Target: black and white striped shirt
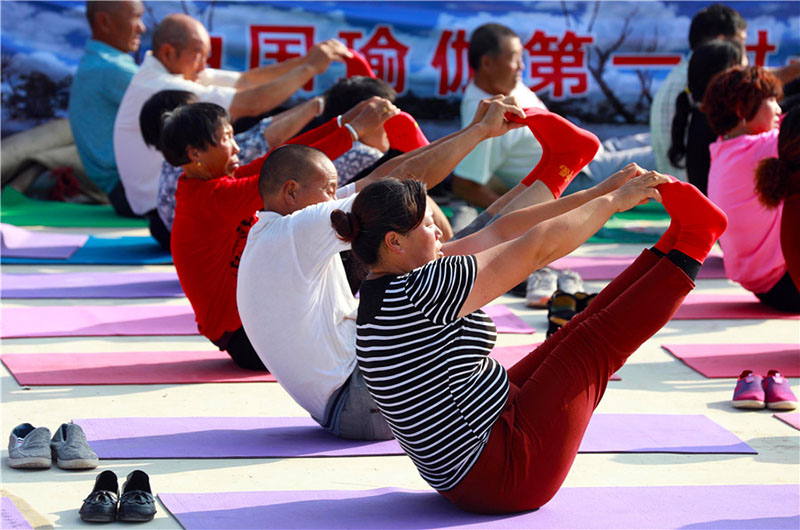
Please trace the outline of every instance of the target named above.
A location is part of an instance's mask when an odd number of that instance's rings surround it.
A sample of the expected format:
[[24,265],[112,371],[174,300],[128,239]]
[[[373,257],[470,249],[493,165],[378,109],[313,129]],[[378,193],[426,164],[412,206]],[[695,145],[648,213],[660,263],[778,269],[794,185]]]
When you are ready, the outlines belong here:
[[504,408],[509,386],[506,372],[498,362],[488,357],[496,338],[494,323],[480,310],[461,318],[456,318],[473,285],[478,265],[473,256],[455,256],[438,259],[402,276],[386,276],[362,283],[357,324],[357,348],[358,363],[371,393],[401,446],[414,462],[423,478],[435,489],[443,491],[453,488],[467,474],[485,446],[492,426]]

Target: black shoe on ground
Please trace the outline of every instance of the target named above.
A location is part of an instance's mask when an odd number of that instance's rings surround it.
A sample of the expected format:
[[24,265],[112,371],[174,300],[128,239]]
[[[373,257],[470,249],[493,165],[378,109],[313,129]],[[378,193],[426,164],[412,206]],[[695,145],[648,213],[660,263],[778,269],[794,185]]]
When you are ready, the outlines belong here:
[[79,513],[82,520],[88,522],[111,522],[116,519],[117,511],[117,504],[119,492],[117,477],[113,471],[109,470],[105,470],[99,474],[96,478],[94,489],[84,501]]
[[577,301],[575,295],[558,290],[553,293],[548,303],[548,329],[546,334],[546,338],[550,337],[572,318],[577,312]]
[[150,487],[148,474],[140,470],[134,470],[128,475],[122,490],[117,515],[117,520],[131,522],[144,522],[152,520],[156,512],[155,502]]

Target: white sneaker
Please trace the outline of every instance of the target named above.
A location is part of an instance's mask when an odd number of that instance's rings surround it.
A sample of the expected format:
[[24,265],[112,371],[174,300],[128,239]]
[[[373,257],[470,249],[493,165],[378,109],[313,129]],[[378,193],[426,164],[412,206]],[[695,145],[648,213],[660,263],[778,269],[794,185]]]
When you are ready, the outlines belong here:
[[540,308],[546,308],[551,295],[557,290],[558,274],[548,267],[544,267],[534,272],[528,277],[527,283],[526,302],[527,307]]
[[578,292],[583,292],[584,290],[582,279],[578,273],[568,269],[556,271],[558,276],[557,279],[557,288],[566,293],[574,295]]

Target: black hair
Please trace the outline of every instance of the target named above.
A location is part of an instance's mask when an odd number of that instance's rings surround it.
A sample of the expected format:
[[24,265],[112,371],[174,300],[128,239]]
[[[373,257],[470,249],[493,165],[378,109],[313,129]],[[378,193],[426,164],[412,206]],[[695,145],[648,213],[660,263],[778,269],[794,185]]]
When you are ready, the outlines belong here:
[[470,38],[468,54],[468,61],[473,70],[477,71],[480,65],[481,59],[484,55],[496,55],[500,52],[502,39],[508,37],[519,37],[510,27],[495,23],[487,23],[475,29]]
[[221,126],[225,124],[230,124],[230,118],[226,110],[217,104],[205,102],[199,102],[184,105],[164,114],[160,141],[162,153],[167,162],[174,166],[181,166],[190,162],[186,151],[189,146],[205,151],[209,146],[216,146],[220,140],[218,133]]
[[96,13],[103,12],[111,14],[115,13],[121,8],[121,2],[117,1],[99,0],[87,0],[86,3],[86,12],[85,10],[86,17],[91,28],[94,28]]
[[704,43],[717,38],[721,35],[726,38],[733,38],[741,31],[747,29],[747,23],[738,11],[730,7],[720,4],[712,4],[695,14],[691,22],[688,36],[690,48],[692,50]]
[[277,192],[287,180],[292,179],[302,183],[305,179],[317,169],[320,157],[328,158],[323,152],[315,148],[299,144],[286,144],[271,151],[262,165],[259,180],[259,193],[263,199]]
[[180,106],[193,102],[198,97],[193,92],[180,90],[163,90],[152,95],[144,104],[140,113],[139,122],[142,136],[146,145],[154,147],[161,152],[160,139],[164,114],[175,109]]
[[741,63],[744,52],[742,45],[737,42],[726,40],[718,39],[702,44],[692,54],[688,68],[688,94],[685,89],[676,97],[675,112],[671,128],[671,145],[668,152],[668,156],[672,165],[676,167],[685,167],[684,162],[687,152],[686,138],[690,120],[701,119],[702,113],[699,108],[706,88],[711,78],[716,74],[730,67]]
[[374,96],[378,96],[394,102],[397,95],[394,89],[383,80],[362,76],[355,76],[341,79],[328,90],[325,95],[326,100],[325,109],[321,121],[326,122],[336,116],[343,114],[362,101]]
[[423,220],[426,212],[427,204],[425,184],[413,179],[400,180],[392,178],[384,178],[367,185],[358,195],[354,201],[350,213],[335,209],[331,214],[331,222],[339,238],[344,241],[351,243],[352,249],[357,258],[367,265],[373,265],[379,260],[379,252],[386,233],[393,231],[403,235],[416,228]]

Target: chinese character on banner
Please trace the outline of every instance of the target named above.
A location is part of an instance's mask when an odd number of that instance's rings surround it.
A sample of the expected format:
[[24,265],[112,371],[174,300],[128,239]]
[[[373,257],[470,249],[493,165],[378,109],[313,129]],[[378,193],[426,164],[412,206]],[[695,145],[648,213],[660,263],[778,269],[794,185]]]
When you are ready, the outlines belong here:
[[[377,76],[391,85],[398,94],[404,93],[405,89],[407,63],[406,58],[409,48],[395,38],[388,26],[377,26],[373,34],[369,39],[358,51],[363,54]],[[355,40],[361,37],[361,32],[340,32],[339,36],[349,48],[355,48]]]
[[[466,30],[460,29],[455,32],[448,30],[443,30],[431,63],[433,67],[440,71],[440,75],[437,90],[439,95],[443,96],[452,93],[460,93],[471,77],[472,73],[468,63],[468,55],[469,43],[466,38]],[[452,76],[450,64],[454,66]]]
[[222,58],[222,48],[223,38],[220,36],[210,36],[210,53],[207,59],[207,64],[209,67],[218,69],[221,68]]
[[588,88],[583,45],[593,42],[593,36],[577,36],[571,29],[565,32],[559,43],[557,36],[549,36],[538,29],[531,38],[524,46],[529,55],[530,63],[530,77],[537,83],[530,87],[534,92],[553,84],[551,93],[554,98],[564,97],[564,81],[570,79],[575,81],[569,85],[570,94],[578,94],[585,93]]
[[[263,65],[281,62],[291,58],[307,55],[314,42],[314,26],[269,26],[255,25],[250,27],[250,68],[256,68]],[[302,87],[306,90],[313,90],[313,79]]]
[[756,44],[746,46],[746,50],[749,52],[754,52],[755,57],[753,64],[762,67],[766,65],[766,58],[769,53],[777,51],[777,46],[773,44],[769,44],[767,30],[758,30],[758,40]]

